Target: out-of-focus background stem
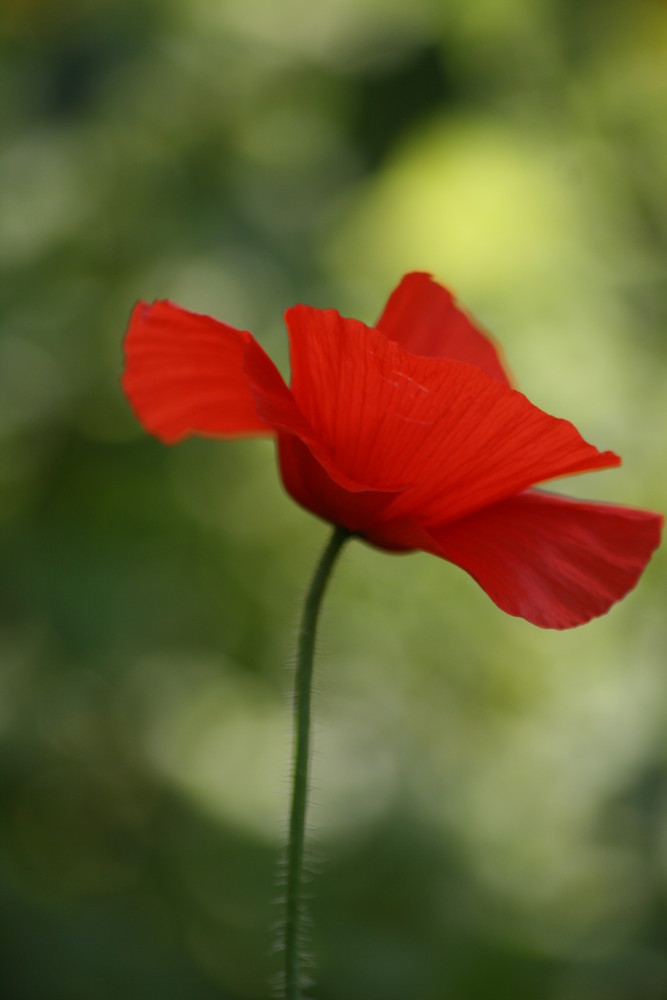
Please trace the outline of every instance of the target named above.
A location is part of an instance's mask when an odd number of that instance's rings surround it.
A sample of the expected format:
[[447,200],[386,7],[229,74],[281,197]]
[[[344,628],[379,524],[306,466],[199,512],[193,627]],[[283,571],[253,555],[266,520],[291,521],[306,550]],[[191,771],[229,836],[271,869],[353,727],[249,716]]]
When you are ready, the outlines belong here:
[[[658,0],[498,0],[481,3],[382,0],[166,0],[4,0],[0,17],[0,993],[9,1000],[210,1000],[265,1000],[281,960],[269,954],[280,910],[276,868],[285,837],[290,739],[288,693],[299,602],[327,530],[284,496],[270,442],[190,441],[168,450],[142,432],[120,393],[121,338],[134,301],[166,297],[252,331],[286,372],[283,310],[298,300],[373,321],[400,275],[413,268],[434,271],[499,339],[518,384],[538,406],[573,420],[588,440],[624,455],[624,468],[556,485],[566,492],[665,510],[667,398],[667,8]],[[501,614],[465,574],[429,556],[390,557],[355,543],[345,553],[327,604],[316,676],[312,932],[320,1000],[502,1000],[659,1000],[667,995],[667,565],[659,552],[636,592],[606,618],[568,634],[545,633]]]

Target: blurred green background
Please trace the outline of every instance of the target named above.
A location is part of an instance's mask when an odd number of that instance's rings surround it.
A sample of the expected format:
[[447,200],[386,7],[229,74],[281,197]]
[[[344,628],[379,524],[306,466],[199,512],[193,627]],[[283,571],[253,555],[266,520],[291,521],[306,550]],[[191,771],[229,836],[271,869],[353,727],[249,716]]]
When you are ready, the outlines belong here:
[[[281,492],[270,442],[189,441],[169,450],[141,432],[119,390],[123,332],[134,300],[165,297],[252,331],[286,371],[283,309],[300,300],[372,322],[404,271],[435,272],[500,340],[518,384],[543,408],[573,420],[588,440],[624,455],[623,469],[568,481],[567,492],[665,510],[667,398],[667,8],[662,0],[459,0],[68,0],[3,0],[0,23],[0,995],[9,1000],[210,1000],[265,1000],[281,961],[271,949],[281,914],[279,873],[286,823],[290,746],[289,692],[299,601],[328,532]],[[659,551],[637,590],[603,620],[561,635],[503,616],[464,573],[429,556],[390,557],[355,543],[346,552],[328,598],[317,667],[311,943],[320,1000],[650,1000],[667,997],[667,561]]]

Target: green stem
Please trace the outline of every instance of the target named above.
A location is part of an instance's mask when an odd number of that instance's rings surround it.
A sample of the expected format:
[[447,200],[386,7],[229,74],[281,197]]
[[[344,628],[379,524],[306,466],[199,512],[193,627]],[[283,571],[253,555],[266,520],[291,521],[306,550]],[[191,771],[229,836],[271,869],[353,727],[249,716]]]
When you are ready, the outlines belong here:
[[336,527],[319,562],[306,598],[299,635],[296,671],[294,713],[295,728],[294,765],[287,864],[286,928],[285,946],[286,1000],[299,1000],[301,963],[300,940],[302,877],[308,790],[310,729],[313,658],[318,615],[325,589],[337,557],[350,533],[347,529]]

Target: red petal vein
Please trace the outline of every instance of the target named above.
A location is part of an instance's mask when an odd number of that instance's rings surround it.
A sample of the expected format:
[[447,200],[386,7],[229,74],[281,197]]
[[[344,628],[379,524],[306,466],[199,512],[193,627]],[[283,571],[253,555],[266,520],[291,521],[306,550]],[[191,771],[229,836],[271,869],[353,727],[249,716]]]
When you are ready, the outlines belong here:
[[657,514],[609,504],[577,501],[554,494],[534,490],[503,501],[432,533],[433,541],[430,551],[456,563],[470,574],[502,610],[543,627],[563,629],[576,626],[604,613],[633,588],[660,540],[663,518]]
[[455,519],[547,479],[619,464],[618,456],[589,446],[569,422],[549,416],[516,392],[467,363],[412,355],[380,332],[330,310],[322,311],[299,305],[285,314],[290,335],[293,378],[292,389],[295,401],[336,464],[346,475],[370,488],[401,491],[390,508],[393,516],[415,515],[425,524],[438,524]]
[[122,386],[143,426],[166,443],[172,443],[190,434],[229,436],[270,433],[271,429],[256,411],[250,385],[243,369],[243,360],[248,343],[257,344],[248,332],[237,330],[210,317],[190,312],[168,302],[160,301],[152,304],[138,303],[132,312],[125,341],[125,370],[122,377]]
[[406,275],[391,295],[376,326],[389,338],[414,354],[448,358],[473,364],[501,383],[510,386],[511,380],[505,368],[500,350],[489,335],[482,332],[458,306],[450,292],[435,281],[430,274],[415,272]]

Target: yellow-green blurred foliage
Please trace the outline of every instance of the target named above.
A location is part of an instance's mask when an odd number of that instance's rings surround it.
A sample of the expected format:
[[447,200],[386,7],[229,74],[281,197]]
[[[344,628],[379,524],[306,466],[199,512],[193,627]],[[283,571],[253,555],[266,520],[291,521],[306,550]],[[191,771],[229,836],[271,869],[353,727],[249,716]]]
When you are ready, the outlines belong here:
[[[667,8],[661,0],[321,0],[3,0],[0,23],[0,993],[9,1000],[266,999],[280,959],[269,953],[280,914],[278,867],[284,836],[290,752],[289,673],[301,595],[327,532],[279,487],[271,443],[190,441],[168,450],[141,432],[119,390],[122,334],[134,300],[166,297],[254,332],[285,371],[287,360],[281,312],[299,300],[372,321],[403,271],[434,271],[500,340],[519,385],[543,408],[573,420],[589,440],[624,455],[623,469],[571,481],[567,491],[664,510],[667,407]],[[320,1000],[656,1000],[667,996],[667,565],[659,552],[634,594],[603,619],[568,634],[547,633],[502,615],[462,571],[428,556],[392,557],[351,545],[329,594],[317,670],[313,829],[312,941]]]

